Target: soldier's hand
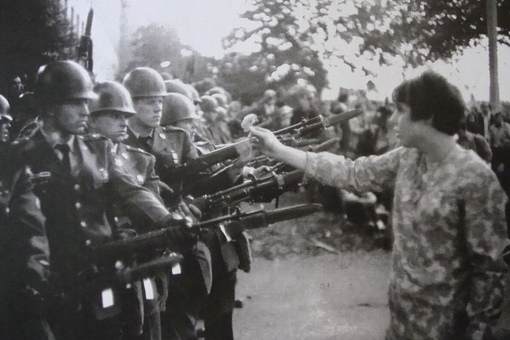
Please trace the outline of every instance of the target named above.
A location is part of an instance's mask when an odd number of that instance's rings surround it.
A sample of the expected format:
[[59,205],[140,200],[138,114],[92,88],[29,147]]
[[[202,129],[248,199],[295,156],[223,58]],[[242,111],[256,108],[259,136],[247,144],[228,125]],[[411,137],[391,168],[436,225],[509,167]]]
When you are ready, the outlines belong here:
[[170,238],[176,242],[179,247],[184,248],[191,246],[195,244],[197,240],[197,236],[192,232],[192,229],[187,226],[183,225],[176,225],[171,221],[171,225],[167,227],[167,232]]
[[201,218],[201,212],[197,207],[192,204],[186,204],[185,202],[181,202],[177,208],[177,212],[181,214],[182,216],[190,218],[192,222],[192,224],[196,224]]
[[256,150],[266,155],[273,158],[277,155],[280,149],[283,145],[270,130],[258,127],[250,127],[250,141],[252,145],[253,150]]

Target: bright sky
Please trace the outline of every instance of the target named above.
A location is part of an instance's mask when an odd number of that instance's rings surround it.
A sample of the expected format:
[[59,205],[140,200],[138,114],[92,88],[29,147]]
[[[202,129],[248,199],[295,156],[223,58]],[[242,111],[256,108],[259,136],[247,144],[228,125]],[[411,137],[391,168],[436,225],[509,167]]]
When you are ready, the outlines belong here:
[[[239,14],[248,6],[248,0],[128,0],[129,8],[129,21],[132,31],[138,26],[156,22],[168,27],[173,27],[177,32],[182,42],[191,46],[203,55],[220,58],[224,53],[221,42],[222,38],[228,35],[233,28],[242,24]],[[472,93],[479,100],[489,100],[489,78],[488,55],[486,47],[482,46],[468,51],[458,61],[445,63],[441,62],[429,66],[448,77],[463,93],[467,101]],[[404,74],[402,68],[398,66],[378,69],[378,78],[368,77],[358,73],[353,73],[345,65],[327,65],[329,73],[330,88],[325,90],[323,94],[324,99],[331,99],[336,98],[340,86],[348,88],[364,88],[368,80],[372,80],[377,86],[378,93],[372,93],[373,98],[381,100],[390,95],[393,88],[401,82]],[[510,72],[510,48],[499,46],[499,68],[500,96],[502,100],[510,101],[510,81],[507,76]],[[102,14],[97,11],[105,8],[105,2],[97,0],[90,0],[95,10],[99,20]],[[406,72],[406,77],[411,77],[422,71],[426,67]],[[108,23],[108,18],[113,13],[106,13],[104,22]],[[118,4],[117,8],[109,7],[114,11],[118,11]]]

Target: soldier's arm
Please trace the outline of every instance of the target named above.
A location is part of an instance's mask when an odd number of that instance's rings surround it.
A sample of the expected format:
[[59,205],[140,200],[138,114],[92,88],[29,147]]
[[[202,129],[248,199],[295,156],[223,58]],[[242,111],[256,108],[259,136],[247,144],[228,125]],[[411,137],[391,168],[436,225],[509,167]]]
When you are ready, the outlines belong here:
[[18,170],[13,178],[12,189],[12,197],[8,206],[8,218],[3,230],[2,241],[7,243],[9,251],[7,257],[2,259],[4,265],[11,268],[2,268],[8,271],[9,277],[19,282],[18,287],[30,287],[37,292],[41,293],[47,289],[49,271],[50,257],[49,245],[46,233],[45,224],[45,218],[42,213],[39,200],[33,191],[34,188],[28,168],[24,167]]
[[464,223],[467,253],[468,253],[469,265],[472,269],[469,291],[470,298],[467,307],[467,311],[470,322],[468,336],[478,332],[482,333],[487,325],[494,324],[499,317],[504,299],[504,281],[507,269],[502,257],[503,250],[508,241],[505,219],[505,209],[506,196],[501,188],[495,175],[489,171],[475,174],[470,182],[470,186],[464,193]]
[[158,195],[159,195],[160,191],[160,189],[159,184],[160,180],[159,176],[156,175],[155,170],[155,157],[151,155],[148,164],[146,171],[146,180],[144,184],[144,186],[152,192]]
[[[153,192],[137,184],[133,178],[125,173],[115,162],[115,155],[111,152],[107,152],[107,160],[109,172],[110,187],[114,195],[120,202],[128,216],[137,219],[141,218],[157,225],[162,225],[167,221],[171,219],[171,215]],[[111,150],[111,146],[107,145],[106,150]]]

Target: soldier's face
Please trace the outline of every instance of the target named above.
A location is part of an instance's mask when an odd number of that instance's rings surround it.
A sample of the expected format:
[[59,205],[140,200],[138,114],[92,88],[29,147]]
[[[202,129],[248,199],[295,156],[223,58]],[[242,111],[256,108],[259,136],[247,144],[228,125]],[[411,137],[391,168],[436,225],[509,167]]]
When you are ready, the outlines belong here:
[[137,120],[141,125],[147,127],[154,128],[159,127],[162,115],[162,111],[163,97],[155,97],[153,98],[148,98],[138,99],[134,101],[134,107],[137,114],[132,118]]
[[10,125],[7,121],[7,123],[1,123],[0,126],[0,142],[3,143],[7,143],[9,140],[9,129]]
[[89,117],[88,100],[84,99],[76,99],[63,104],[59,104],[53,107],[50,114],[55,118],[56,128],[62,132],[69,134],[83,134],[87,132],[87,125]]
[[90,124],[91,129],[95,132],[103,135],[108,138],[115,143],[121,142],[126,139],[127,135],[127,128],[128,124],[127,119],[125,115],[119,112],[112,112],[114,111],[96,116],[91,119]]

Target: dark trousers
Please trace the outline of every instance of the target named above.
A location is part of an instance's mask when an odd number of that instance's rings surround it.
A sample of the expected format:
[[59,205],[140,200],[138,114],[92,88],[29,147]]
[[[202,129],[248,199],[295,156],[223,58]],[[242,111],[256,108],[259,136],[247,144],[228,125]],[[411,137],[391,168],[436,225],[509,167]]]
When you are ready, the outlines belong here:
[[232,319],[235,300],[235,287],[237,279],[237,270],[228,271],[221,251],[221,247],[217,238],[212,238],[208,244],[211,253],[213,280],[210,294],[208,296],[202,310],[202,317],[204,321],[205,331],[205,340],[233,340],[233,330]]

